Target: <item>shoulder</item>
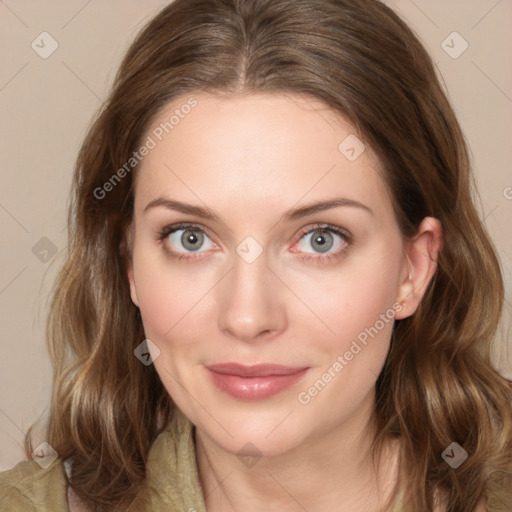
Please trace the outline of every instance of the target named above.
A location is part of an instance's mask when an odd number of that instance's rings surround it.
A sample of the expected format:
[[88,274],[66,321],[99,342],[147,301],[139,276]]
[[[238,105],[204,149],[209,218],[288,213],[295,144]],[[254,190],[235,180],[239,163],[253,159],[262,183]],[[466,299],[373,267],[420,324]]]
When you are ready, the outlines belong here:
[[64,471],[64,467],[61,460],[57,459],[48,468],[44,469],[33,460],[21,462],[10,470],[0,473],[0,510],[23,512],[68,512],[67,497],[67,483]]

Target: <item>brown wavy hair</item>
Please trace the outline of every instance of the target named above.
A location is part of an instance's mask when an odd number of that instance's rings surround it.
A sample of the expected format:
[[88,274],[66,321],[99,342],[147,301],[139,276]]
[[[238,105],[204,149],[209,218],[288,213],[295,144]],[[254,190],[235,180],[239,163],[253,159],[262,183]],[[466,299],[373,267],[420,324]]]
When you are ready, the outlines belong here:
[[[390,351],[377,384],[375,458],[388,437],[400,438],[400,488],[408,511],[433,511],[436,495],[443,511],[471,512],[486,498],[490,511],[507,510],[512,500],[512,382],[500,375],[490,362],[491,345],[502,311],[504,286],[496,251],[478,215],[476,194],[465,140],[429,56],[415,34],[392,10],[377,0],[177,0],[162,9],[137,36],[123,59],[110,95],[86,135],[77,159],[69,218],[69,251],[55,288],[48,326],[48,340],[55,371],[47,439],[62,458],[73,457],[72,489],[94,510],[126,510],[143,488],[148,449],[173,412],[173,405],[153,366],[143,366],[132,353],[145,336],[139,311],[131,301],[126,271],[129,249],[125,234],[132,221],[134,171],[126,174],[103,199],[98,191],[140,146],[155,116],[173,99],[204,91],[214,94],[291,93],[317,98],[349,120],[381,160],[385,180],[404,239],[414,236],[423,217],[431,216],[441,220],[444,238],[436,272],[419,307],[413,316],[396,321]],[[443,460],[440,453],[455,440],[470,454],[456,471]]]

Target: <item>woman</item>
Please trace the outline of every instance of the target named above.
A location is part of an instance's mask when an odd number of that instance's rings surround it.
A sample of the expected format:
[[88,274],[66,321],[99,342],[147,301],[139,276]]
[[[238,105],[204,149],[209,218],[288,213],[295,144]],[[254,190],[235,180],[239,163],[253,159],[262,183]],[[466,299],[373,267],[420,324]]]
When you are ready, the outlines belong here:
[[59,457],[43,470],[35,459],[0,475],[2,507],[8,510],[179,510],[215,512],[241,510],[459,511],[510,510],[512,482],[512,384],[489,363],[490,344],[502,311],[503,283],[496,253],[474,207],[467,151],[460,127],[438,81],[430,57],[405,23],[378,0],[177,0],[162,10],[143,30],[126,54],[108,101],[89,132],[78,157],[70,222],[70,252],[59,279],[50,316],[49,339],[56,372],[47,442]]

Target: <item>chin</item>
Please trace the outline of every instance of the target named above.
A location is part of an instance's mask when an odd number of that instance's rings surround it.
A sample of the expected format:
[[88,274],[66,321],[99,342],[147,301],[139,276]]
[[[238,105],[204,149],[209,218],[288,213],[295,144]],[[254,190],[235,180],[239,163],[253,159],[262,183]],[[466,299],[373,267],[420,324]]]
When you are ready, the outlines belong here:
[[236,404],[232,410],[214,414],[215,420],[203,414],[199,414],[196,421],[193,415],[189,416],[200,431],[224,450],[240,456],[279,456],[293,450],[306,442],[314,432],[307,428],[307,422],[291,407],[284,408],[280,411],[264,411],[260,410],[250,413],[237,411]]

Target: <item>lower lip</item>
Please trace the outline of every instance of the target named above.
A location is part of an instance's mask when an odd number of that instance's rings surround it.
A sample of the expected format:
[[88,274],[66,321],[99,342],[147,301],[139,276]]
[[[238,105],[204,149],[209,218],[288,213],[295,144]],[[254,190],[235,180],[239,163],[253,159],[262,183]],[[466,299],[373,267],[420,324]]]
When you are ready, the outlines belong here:
[[304,377],[309,368],[306,368],[296,373],[288,375],[275,375],[256,377],[244,377],[228,374],[218,373],[208,369],[212,379],[217,388],[235,398],[245,400],[260,400],[268,398],[277,394],[291,387]]

